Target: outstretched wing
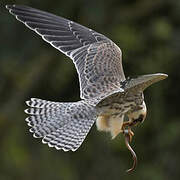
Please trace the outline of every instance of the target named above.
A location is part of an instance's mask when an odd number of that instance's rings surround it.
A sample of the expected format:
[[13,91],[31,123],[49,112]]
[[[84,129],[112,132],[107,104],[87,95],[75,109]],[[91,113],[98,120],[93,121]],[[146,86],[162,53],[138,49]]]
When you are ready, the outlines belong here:
[[119,103],[121,104],[127,96],[130,93],[132,97],[132,94],[136,95],[140,92],[141,93],[148,87],[153,84],[159,81],[166,79],[168,76],[167,74],[161,73],[155,73],[157,74],[152,74],[142,75],[135,78],[130,78],[121,83],[121,86],[124,90],[124,92],[117,92],[113,93],[107,97],[98,102],[97,106],[96,107],[97,109],[103,107],[103,106],[107,106],[109,104],[115,103]]
[[126,91],[143,92],[146,88],[155,83],[162,80],[166,79],[168,76],[167,74],[161,73],[154,73],[156,74],[151,74],[143,75],[136,77],[128,79],[126,80],[128,81],[124,81],[125,84],[123,88]]
[[96,114],[93,106],[89,105],[87,102],[83,101],[72,103],[64,103],[54,102],[33,98],[25,103],[31,108],[25,110],[26,113],[30,115],[26,120],[31,128],[30,130],[35,138],[43,138],[42,142],[47,144],[51,147],[55,147],[57,150],[61,149],[65,151],[76,151],[80,146],[84,140],[96,119]]
[[17,20],[21,21],[28,27],[33,30],[54,47],[72,59],[76,67],[79,76],[81,99],[88,99],[101,96],[102,97],[115,90],[119,90],[121,81],[125,80],[125,77],[123,71],[121,59],[121,50],[113,42],[103,35],[96,32],[79,24],[58,16],[39,10],[30,7],[18,5],[7,5],[6,7],[10,13],[16,16]]
[[83,47],[73,52],[72,56],[79,74],[81,94],[81,98],[85,99],[100,98],[100,99],[105,97],[114,91],[123,91],[123,90],[120,83],[125,79],[123,72],[121,61],[121,54],[120,49],[111,41],[107,41],[109,42],[99,42],[91,44],[86,47]]

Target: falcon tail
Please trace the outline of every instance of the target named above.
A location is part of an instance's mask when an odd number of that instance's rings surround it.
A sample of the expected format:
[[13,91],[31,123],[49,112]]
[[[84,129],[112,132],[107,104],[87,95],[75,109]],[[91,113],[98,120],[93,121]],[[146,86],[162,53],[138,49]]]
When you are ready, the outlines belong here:
[[84,140],[90,130],[92,126],[95,121],[96,114],[93,106],[92,106],[86,101],[80,101],[71,103],[67,103],[53,102],[39,99],[35,98],[31,98],[31,100],[25,102],[30,108],[25,110],[26,113],[31,115],[25,119],[30,127],[30,131],[35,138],[42,138],[42,142],[48,144],[49,147],[54,147],[59,150],[60,149],[67,151],[71,150],[72,151],[76,151],[80,146]]

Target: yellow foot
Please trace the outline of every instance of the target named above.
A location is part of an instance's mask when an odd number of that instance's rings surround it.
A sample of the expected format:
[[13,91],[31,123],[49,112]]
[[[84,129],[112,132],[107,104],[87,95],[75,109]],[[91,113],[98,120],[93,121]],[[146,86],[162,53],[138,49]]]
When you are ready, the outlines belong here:
[[[122,126],[122,131],[124,134],[128,134],[129,135],[130,143],[132,140],[132,136],[133,138],[134,134],[130,127],[131,123],[132,122],[126,121],[128,122],[124,122]],[[126,129],[127,126],[128,129]]]
[[130,140],[131,143],[132,139],[132,138],[134,135],[133,131],[129,128],[128,127],[128,132]]

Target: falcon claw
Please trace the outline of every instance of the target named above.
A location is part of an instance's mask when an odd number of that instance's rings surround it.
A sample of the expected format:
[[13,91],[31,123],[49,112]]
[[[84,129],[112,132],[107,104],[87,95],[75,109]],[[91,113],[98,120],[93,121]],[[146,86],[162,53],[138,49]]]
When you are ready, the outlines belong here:
[[132,141],[132,138],[134,135],[133,131],[129,128],[128,131],[130,142]]
[[[128,122],[124,122],[122,128],[122,130],[124,134],[128,134],[130,139],[130,143],[132,140],[133,135],[134,137],[134,132],[131,130],[130,125],[131,124],[128,120]],[[127,125],[128,129],[125,129]]]

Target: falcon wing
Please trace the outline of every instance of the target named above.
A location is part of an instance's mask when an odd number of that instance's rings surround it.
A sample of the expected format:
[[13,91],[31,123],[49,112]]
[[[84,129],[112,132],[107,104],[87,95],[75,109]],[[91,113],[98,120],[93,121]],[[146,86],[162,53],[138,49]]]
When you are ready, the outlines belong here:
[[152,74],[142,75],[135,78],[130,78],[129,80],[125,81],[125,83],[124,87],[122,86],[125,91],[129,91],[142,92],[148,87],[153,84],[159,81],[166,79],[168,76],[167,74],[161,73],[155,73],[157,74]]
[[97,108],[101,108],[103,106],[107,106],[105,105],[111,104],[116,102],[117,103],[122,103],[122,102],[129,92],[131,94],[136,94],[139,92],[141,92],[142,93],[146,88],[155,83],[162,80],[166,79],[168,76],[167,74],[161,73],[157,73],[155,74],[142,75],[135,78],[132,78],[128,79],[121,83],[121,86],[124,90],[124,92],[116,92],[111,94],[107,97],[98,102],[97,107]]
[[125,80],[121,59],[121,49],[110,40],[103,35],[96,32],[79,24],[58,16],[39,10],[30,7],[18,5],[7,5],[6,7],[12,15],[16,16],[17,20],[21,21],[23,23],[32,30],[33,30],[54,47],[72,59],[78,72],[80,85],[80,95],[82,99],[88,99],[98,97],[103,97],[113,91],[122,90],[120,87],[120,82]]

